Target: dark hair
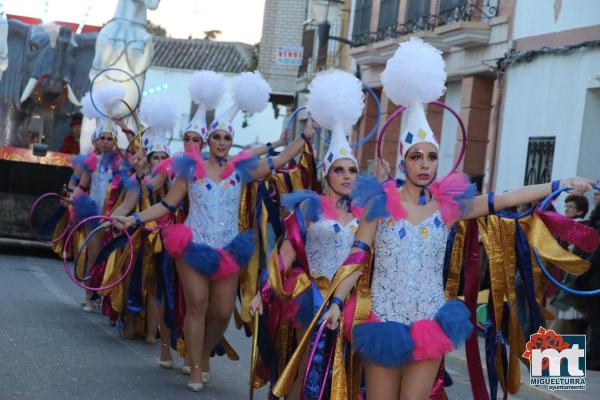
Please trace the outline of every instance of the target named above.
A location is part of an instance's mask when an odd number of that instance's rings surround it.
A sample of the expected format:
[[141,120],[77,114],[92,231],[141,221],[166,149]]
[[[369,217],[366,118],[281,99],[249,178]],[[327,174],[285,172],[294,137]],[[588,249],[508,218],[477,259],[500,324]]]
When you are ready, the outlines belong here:
[[565,199],[565,203],[573,202],[575,204],[577,211],[578,211],[583,214],[580,216],[584,217],[587,213],[589,209],[589,204],[588,200],[585,196],[581,195],[570,195]]

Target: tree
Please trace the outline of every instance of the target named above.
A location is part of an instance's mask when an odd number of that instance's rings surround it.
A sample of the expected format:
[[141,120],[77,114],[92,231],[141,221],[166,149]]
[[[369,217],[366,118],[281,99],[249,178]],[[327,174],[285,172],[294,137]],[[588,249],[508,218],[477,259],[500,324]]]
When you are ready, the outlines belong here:
[[204,32],[205,36],[204,35],[204,40],[209,40],[207,41],[215,40],[222,32],[219,30],[210,30]]
[[147,23],[147,28],[148,32],[154,36],[166,37],[167,36],[167,32],[165,28],[160,25],[156,24],[155,25],[152,21],[148,20]]

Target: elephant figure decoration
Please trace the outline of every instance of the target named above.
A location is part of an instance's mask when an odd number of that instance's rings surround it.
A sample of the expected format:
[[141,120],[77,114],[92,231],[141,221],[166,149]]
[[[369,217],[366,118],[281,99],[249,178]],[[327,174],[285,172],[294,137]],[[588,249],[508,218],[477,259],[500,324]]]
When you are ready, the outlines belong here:
[[90,81],[88,76],[94,55],[94,49],[97,33],[73,35],[69,26],[60,26],[54,23],[31,25],[12,19],[8,21],[7,47],[10,61],[0,83],[0,146],[27,147],[32,144],[42,142],[48,144],[48,150],[57,150],[61,146],[63,138],[69,131],[70,116],[80,108],[79,100],[89,87]]

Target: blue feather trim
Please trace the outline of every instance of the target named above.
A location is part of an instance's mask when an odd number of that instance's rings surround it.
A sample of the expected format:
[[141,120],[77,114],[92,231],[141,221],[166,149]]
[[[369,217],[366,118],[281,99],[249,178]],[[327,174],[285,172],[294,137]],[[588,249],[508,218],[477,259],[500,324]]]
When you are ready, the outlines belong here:
[[365,208],[364,217],[367,222],[369,222],[377,218],[381,218],[389,216],[389,213],[387,209],[387,196],[384,190],[383,185],[372,176],[363,174],[357,177],[357,184],[351,195],[355,205]]
[[64,217],[66,211],[66,207],[61,206],[56,209],[50,217],[44,222],[39,231],[39,234],[44,237],[52,235],[56,227],[60,220]]
[[218,270],[221,256],[219,252],[214,248],[206,244],[190,242],[187,246],[183,256],[186,263],[196,271],[201,274],[208,277],[212,276]]
[[233,255],[237,263],[240,268],[245,268],[250,260],[255,250],[255,244],[254,235],[251,230],[247,230],[237,235],[227,246],[226,245],[223,249]]
[[470,320],[470,313],[464,303],[458,300],[450,300],[438,310],[435,320],[439,323],[447,337],[452,341],[454,347],[457,348],[467,340],[473,331],[473,326]]
[[71,159],[71,165],[74,170],[78,168],[82,169],[88,173],[92,173],[94,171],[92,171],[88,168],[86,163],[85,161],[89,155],[90,154],[79,154]]
[[323,212],[320,196],[316,193],[310,190],[297,190],[288,194],[284,194],[281,199],[281,205],[291,211],[298,205],[303,219],[303,220],[311,222],[317,221],[321,216]]
[[475,183],[471,183],[465,192],[455,198],[461,210],[461,216],[467,215],[472,211],[473,205],[472,200],[475,198],[477,189]]
[[258,168],[260,161],[259,157],[253,156],[249,157],[249,158],[241,160],[237,162],[235,167],[238,174],[242,183],[247,183],[251,182],[255,180],[254,176],[251,174]]
[[[90,196],[86,195],[80,195],[73,199],[72,205],[74,212],[76,224],[89,217],[99,215],[99,209],[96,203]],[[93,220],[95,221],[90,221],[89,225],[94,227],[97,226],[98,222],[97,220]]]
[[362,357],[373,363],[389,368],[408,365],[412,358],[412,353],[415,346],[408,326],[394,321],[388,321],[386,322],[375,322],[358,324],[353,329],[353,340],[352,344]]
[[172,167],[178,179],[179,177],[188,181],[194,181],[196,163],[194,159],[188,155],[184,153],[177,153],[173,158]]

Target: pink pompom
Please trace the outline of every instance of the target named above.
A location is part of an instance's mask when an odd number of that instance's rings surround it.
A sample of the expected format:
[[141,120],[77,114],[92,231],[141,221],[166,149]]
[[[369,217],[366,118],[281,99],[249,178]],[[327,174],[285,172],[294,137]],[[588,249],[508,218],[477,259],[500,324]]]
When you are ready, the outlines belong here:
[[209,278],[214,281],[225,279],[230,277],[238,273],[240,269],[233,255],[232,255],[227,251],[222,249],[218,249],[220,256],[219,269]]
[[382,185],[387,197],[387,207],[390,214],[395,221],[401,220],[406,218],[408,214],[401,202],[399,193],[397,189],[396,185],[394,181],[388,181]]
[[452,343],[446,335],[439,324],[433,320],[419,320],[412,324],[410,328],[410,334],[415,344],[413,352],[413,357],[414,361],[418,361],[435,359],[443,357],[445,354],[454,350]]
[[95,171],[97,167],[98,162],[98,158],[95,153],[92,152],[85,158],[84,163],[86,167],[87,170],[91,173]]
[[320,196],[323,214],[326,219],[335,220],[339,217],[339,214],[331,200],[326,196]]
[[154,172],[168,178],[172,178],[174,176],[174,172],[172,168],[172,159],[170,158],[166,158],[168,159],[163,160],[158,164],[154,170]]
[[165,227],[162,232],[163,243],[167,251],[172,257],[177,258],[181,257],[189,243],[193,241],[193,235],[191,229],[187,226],[183,224],[175,224]]
[[232,174],[236,168],[237,163],[241,161],[249,158],[253,156],[248,152],[244,151],[242,151],[231,159],[226,167],[221,173],[220,178],[225,179],[232,175]]
[[[356,310],[356,295],[352,294],[345,303],[343,309],[343,333],[345,340],[351,343],[353,322]],[[371,310],[366,319],[363,323],[380,322],[380,318]]]

